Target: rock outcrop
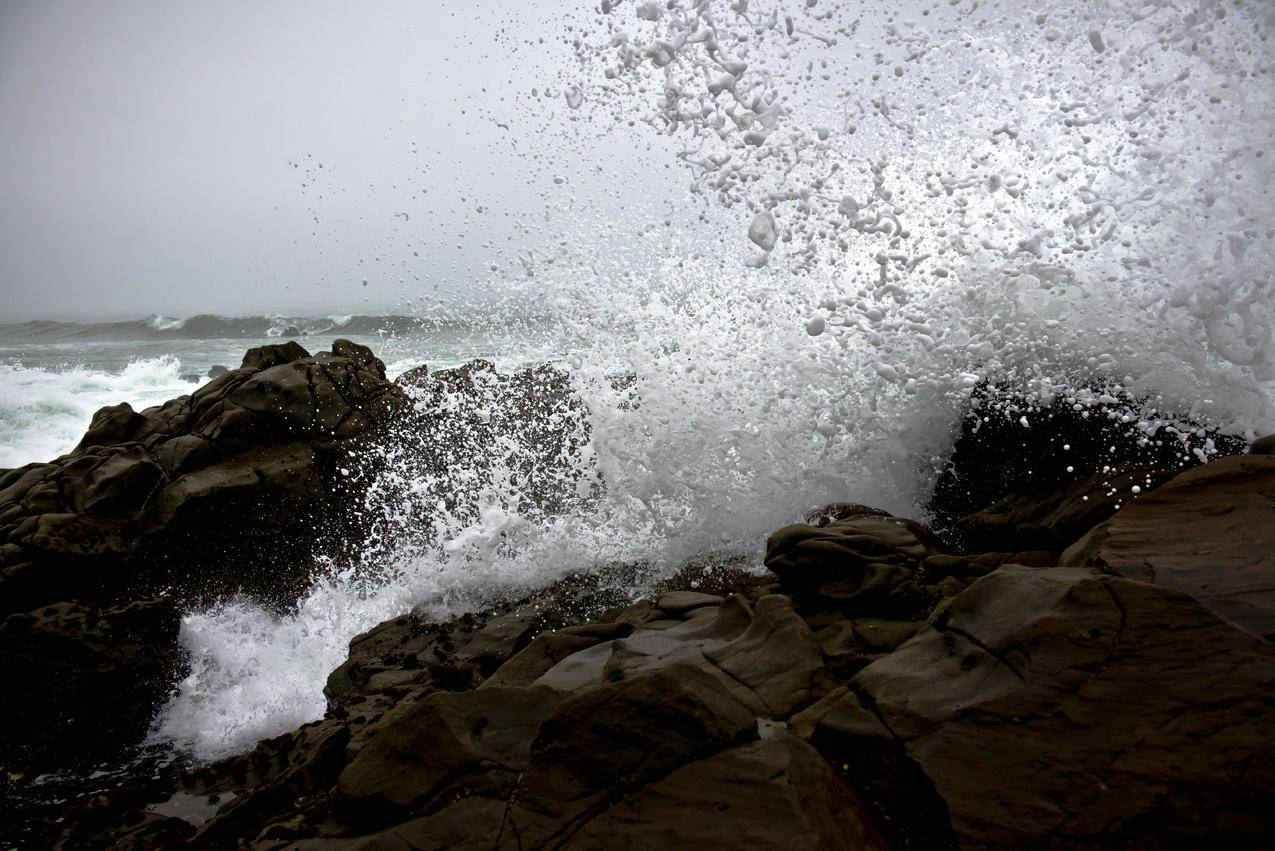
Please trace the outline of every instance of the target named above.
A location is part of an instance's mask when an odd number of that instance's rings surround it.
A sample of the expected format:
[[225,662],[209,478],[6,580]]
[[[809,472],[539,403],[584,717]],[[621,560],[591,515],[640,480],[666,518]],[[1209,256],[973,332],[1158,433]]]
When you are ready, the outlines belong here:
[[317,535],[339,512],[343,491],[340,468],[356,447],[386,425],[403,402],[403,393],[385,378],[384,365],[365,347],[338,339],[330,351],[311,356],[295,342],[251,349],[239,369],[225,373],[190,395],[138,413],[125,403],[99,410],[78,446],[62,458],[9,471],[0,480],[0,645],[7,699],[0,703],[0,724],[8,731],[0,748],[0,762],[19,773],[99,759],[138,739],[184,664],[177,643],[180,604],[240,590],[283,603],[305,585]]
[[[359,439],[388,422],[403,400],[403,393],[385,378],[384,366],[366,347],[338,340],[331,351],[311,356],[295,342],[249,350],[241,367],[209,382],[193,394],[138,413],[125,403],[99,410],[77,448],[55,461],[11,470],[0,481],[0,613],[23,612],[64,599],[120,600],[172,586],[192,595],[248,584],[249,592],[272,593],[301,581],[319,520],[335,514],[341,491],[339,467]],[[242,569],[262,551],[272,552],[271,571]]]
[[[2,473],[0,485],[0,653],[9,699],[0,702],[0,722],[9,732],[0,744],[0,764],[17,775],[102,758],[137,740],[184,665],[177,644],[180,608],[240,593],[282,608],[292,604],[314,579],[314,567],[323,556],[376,558],[367,541],[379,537],[402,544],[411,530],[433,528],[431,511],[442,501],[454,517],[476,511],[479,479],[501,464],[526,497],[525,510],[557,511],[568,494],[587,493],[586,468],[574,462],[584,439],[580,407],[563,372],[547,367],[504,376],[484,361],[434,373],[421,366],[394,383],[386,378],[384,364],[365,346],[338,339],[329,351],[310,356],[296,341],[250,349],[237,370],[227,371],[190,395],[138,413],[125,403],[99,410],[77,448],[59,459]],[[399,487],[420,489],[429,480],[435,488],[386,529],[386,512],[365,509],[372,502],[407,504]],[[159,596],[164,599],[140,610],[130,604]],[[139,610],[152,616],[143,627]]]
[[[137,776],[109,791],[67,802],[40,837],[66,848],[637,848],[699,844],[747,849],[1262,848],[1275,833],[1275,654],[1267,621],[1275,606],[1275,564],[1269,557],[1274,463],[1265,455],[1235,456],[1203,465],[1095,512],[1080,506],[1092,469],[1060,489],[1040,488],[1007,468],[979,473],[967,453],[959,465],[987,500],[957,514],[961,534],[942,537],[925,525],[862,506],[832,505],[772,534],[761,569],[691,565],[635,602],[628,595],[638,568],[616,565],[569,578],[534,594],[442,623],[410,611],[353,639],[347,660],[327,678],[325,717],[213,765]],[[387,393],[408,400],[370,458],[352,461],[352,479],[366,482],[367,463],[418,464],[417,479],[458,487],[445,470],[495,444],[508,448],[495,462],[525,478],[528,511],[553,510],[555,487],[565,482],[582,499],[598,484],[587,469],[536,462],[576,450],[585,436],[563,375],[548,369],[505,377],[480,362],[450,373],[411,372]],[[148,649],[174,618],[170,601],[119,604],[98,599],[9,616],[0,635],[35,661],[72,620],[102,638],[83,647],[67,675],[126,690],[161,676],[174,659],[155,649],[152,667],[140,667],[114,625],[139,623],[127,640]],[[545,428],[504,439],[528,414]],[[493,387],[508,408],[490,408]]]
[[[1014,564],[1012,554],[945,554],[924,525],[846,506],[809,525],[788,526],[771,538],[768,574],[733,573],[713,587],[674,583],[656,597],[603,611],[609,593],[578,580],[484,615],[431,625],[409,614],[354,640],[349,661],[328,680],[328,718],[150,793],[150,804],[102,802],[72,822],[65,847],[100,843],[271,848],[623,848],[703,842],[726,848],[832,848],[901,849],[1261,847],[1275,826],[1275,652],[1267,639],[1216,614],[1208,603],[1165,584],[1095,570]],[[1164,487],[1150,507],[1234,495],[1236,470],[1267,463],[1252,457],[1213,462]],[[201,824],[164,814],[167,800],[178,796],[225,801]],[[1235,530],[1210,525],[1206,515],[1196,540]],[[1271,505],[1246,508],[1275,520]]]
[[1006,565],[954,599],[915,639],[860,672],[844,691],[831,696],[797,721],[814,743],[849,763],[867,748],[897,747],[917,766],[945,804],[960,848],[1255,847],[1258,825],[1268,825],[1275,796],[1275,754],[1270,723],[1275,716],[1275,647],[1218,618],[1196,600],[1166,589],[1080,569],[1034,569]]

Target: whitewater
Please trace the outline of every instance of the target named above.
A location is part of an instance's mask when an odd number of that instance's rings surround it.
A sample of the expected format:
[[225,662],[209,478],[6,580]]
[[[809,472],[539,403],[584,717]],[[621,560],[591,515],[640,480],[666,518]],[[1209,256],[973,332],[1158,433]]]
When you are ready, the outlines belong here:
[[[0,469],[59,457],[76,446],[98,408],[127,402],[138,412],[194,391],[209,380],[210,369],[238,367],[247,348],[292,339],[316,352],[340,336],[368,346],[385,361],[390,378],[420,365],[447,369],[481,356],[507,369],[553,359],[557,353],[526,345],[513,345],[502,335],[461,327],[423,327],[419,320],[390,316],[287,317],[195,317],[191,320],[153,316],[130,322],[86,323],[27,323],[0,326]],[[304,333],[285,337],[283,332],[299,328]]]
[[[1035,4],[957,0],[913,5],[730,0],[604,1],[600,8],[553,11],[557,41],[512,40],[494,73],[549,49],[564,57],[560,69],[530,92],[510,93],[509,108],[540,122],[518,142],[561,170],[514,244],[496,248],[486,303],[467,318],[475,329],[499,316],[506,355],[529,363],[549,353],[568,369],[589,417],[582,463],[604,486],[555,514],[526,512],[507,469],[466,478],[468,508],[436,521],[437,545],[424,546],[393,518],[419,516],[454,479],[424,480],[393,462],[364,508],[391,530],[377,544],[376,563],[334,563],[292,611],[282,614],[240,598],[186,614],[181,633],[192,668],[154,724],[151,741],[211,760],[323,715],[323,684],[356,634],[414,607],[440,617],[514,597],[575,571],[603,571],[614,562],[649,564],[648,579],[706,552],[756,557],[767,533],[818,505],[849,500],[919,517],[954,436],[965,399],[980,384],[1004,390],[1005,414],[1030,430],[1035,404],[1119,404],[1118,420],[1146,441],[1168,441],[1186,419],[1250,438],[1275,423],[1275,300],[1272,296],[1275,9],[1265,2],[1126,0]],[[572,194],[571,152],[616,132],[632,142],[632,161],[617,164],[611,192]],[[646,168],[674,171],[686,192],[663,210],[643,207],[643,185],[621,179]],[[174,365],[154,361],[129,369],[156,374],[155,395],[173,392]],[[516,314],[535,314],[540,341],[519,351]]]

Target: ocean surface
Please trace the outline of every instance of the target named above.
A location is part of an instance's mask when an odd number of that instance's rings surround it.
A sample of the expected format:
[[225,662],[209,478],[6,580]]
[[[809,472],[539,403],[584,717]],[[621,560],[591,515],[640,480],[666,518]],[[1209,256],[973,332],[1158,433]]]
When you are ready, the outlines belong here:
[[238,367],[247,348],[293,339],[313,353],[329,348],[335,338],[346,338],[368,346],[384,361],[391,376],[424,364],[438,370],[483,357],[506,369],[521,366],[531,358],[553,359],[553,352],[513,342],[505,335],[465,328],[438,327],[403,316],[326,317],[202,317],[191,323],[154,316],[131,322],[89,323],[42,322],[0,325],[0,469],[53,459],[75,447],[97,409],[127,401],[138,411],[191,392],[209,380],[208,371],[215,366]]
[[[1275,430],[1275,9],[1267,0],[1054,2],[955,0],[901,11],[896,4],[677,0],[544,9],[572,61],[529,92],[508,90],[508,108],[536,126],[516,139],[531,176],[554,175],[494,271],[493,296],[463,334],[408,321],[385,334],[332,319],[230,321],[145,319],[90,331],[31,322],[0,336],[0,467],[50,458],[73,445],[96,406],[128,400],[139,408],[191,390],[212,364],[234,365],[243,348],[296,331],[312,349],[343,335],[371,345],[394,370],[488,356],[505,365],[559,358],[590,412],[585,460],[605,481],[605,494],[554,516],[524,515],[508,470],[466,480],[473,511],[437,518],[437,548],[400,552],[367,577],[356,563],[337,565],[286,615],[237,599],[186,614],[182,634],[192,668],[154,724],[152,741],[205,760],[219,757],[323,715],[322,685],[356,634],[415,606],[442,616],[620,559],[668,567],[704,551],[730,550],[756,559],[768,532],[826,502],[860,502],[919,518],[973,388],[1002,387],[1018,407],[987,410],[1031,429],[1034,404],[1062,399],[1079,410],[1127,399],[1116,420],[1145,441],[1173,440],[1176,426],[1202,422],[1246,438]],[[605,134],[622,134],[632,153],[616,163],[612,194],[574,191],[571,154]],[[632,166],[681,174],[687,192],[635,224],[647,186],[622,170]],[[430,500],[447,481],[386,481],[380,493]],[[494,74],[548,48],[544,39],[509,40]],[[410,273],[418,248],[395,233],[386,257]],[[609,379],[632,374],[637,405]],[[510,320],[528,311],[538,317],[536,333]],[[487,239],[477,206],[469,239]],[[368,505],[392,522],[401,504]]]

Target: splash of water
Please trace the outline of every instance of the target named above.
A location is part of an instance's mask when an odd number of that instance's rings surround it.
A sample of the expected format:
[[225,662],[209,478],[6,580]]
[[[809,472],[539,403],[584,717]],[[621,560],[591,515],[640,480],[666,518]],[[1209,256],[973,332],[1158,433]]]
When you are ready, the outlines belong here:
[[134,360],[118,373],[77,366],[67,370],[50,370],[0,363],[0,467],[9,467],[52,458],[71,450],[79,441],[94,412],[101,407],[127,401],[138,411],[190,392],[199,385],[183,377],[180,360],[170,357]]
[[[1089,4],[959,0],[900,8],[812,0],[759,6],[746,0],[676,0],[641,4],[606,1],[565,35],[576,62],[554,86],[566,110],[553,130],[568,139],[589,137],[600,124],[643,127],[668,139],[692,190],[683,207],[636,235],[667,234],[646,256],[608,230],[606,210],[586,205],[546,218],[570,236],[524,247],[490,312],[531,311],[549,324],[543,352],[560,356],[588,413],[576,467],[601,475],[601,491],[577,494],[578,477],[560,479],[567,501],[551,513],[528,511],[518,464],[497,454],[462,476],[389,463],[369,511],[384,519],[375,549],[381,569],[342,567],[283,618],[238,600],[187,618],[183,629],[194,671],[158,724],[158,736],[204,756],[223,754],[323,713],[322,682],[355,633],[417,604],[443,614],[619,559],[669,566],[706,549],[755,551],[766,532],[823,502],[860,501],[918,515],[964,398],[986,379],[1042,400],[1135,399],[1125,421],[1151,438],[1184,415],[1246,434],[1270,425],[1275,364],[1271,197],[1275,86],[1270,85],[1275,10],[1261,2],[1118,0]],[[469,510],[439,509],[440,492],[466,486]],[[412,526],[424,515],[434,519],[424,540]]]

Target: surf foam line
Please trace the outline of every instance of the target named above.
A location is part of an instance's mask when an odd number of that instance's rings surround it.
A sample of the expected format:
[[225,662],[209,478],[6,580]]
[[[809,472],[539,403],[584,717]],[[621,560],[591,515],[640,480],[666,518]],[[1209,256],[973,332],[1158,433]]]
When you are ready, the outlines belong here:
[[136,360],[117,373],[76,366],[65,370],[48,370],[0,363],[0,467],[14,467],[34,461],[51,459],[71,449],[78,443],[93,415],[99,408],[127,401],[138,411],[190,392],[199,384],[183,379],[180,360],[170,357]]

